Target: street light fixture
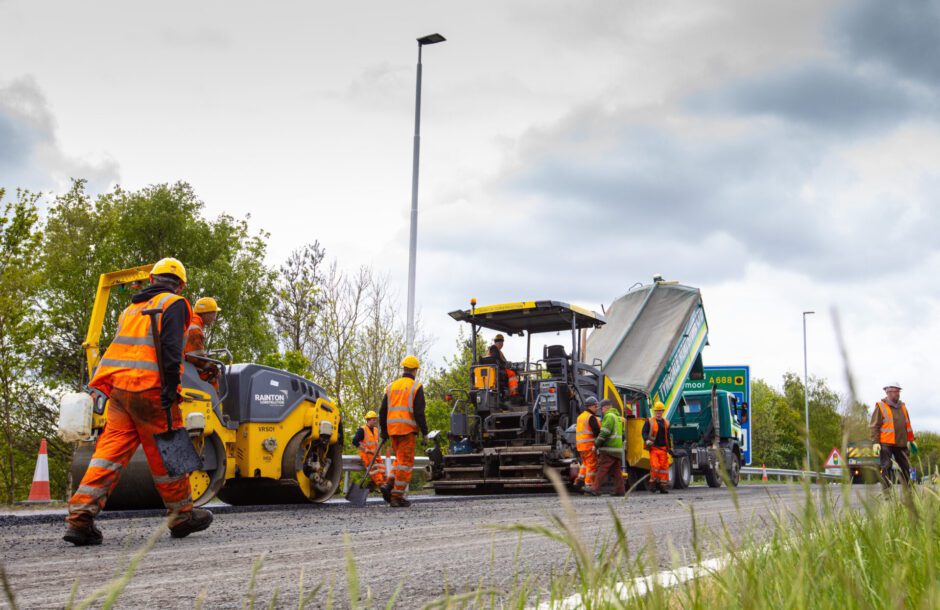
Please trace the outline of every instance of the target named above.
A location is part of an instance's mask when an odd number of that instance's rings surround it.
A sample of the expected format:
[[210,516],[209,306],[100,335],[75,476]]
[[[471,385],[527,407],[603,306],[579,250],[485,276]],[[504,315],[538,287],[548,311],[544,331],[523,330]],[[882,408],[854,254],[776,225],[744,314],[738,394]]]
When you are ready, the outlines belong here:
[[804,399],[806,435],[806,449],[807,469],[811,468],[810,455],[810,434],[809,423],[808,394],[809,390],[808,385],[807,342],[806,321],[806,316],[814,314],[814,311],[804,311],[802,315],[803,317],[803,333],[804,355]]
[[415,118],[415,126],[413,150],[412,192],[410,224],[409,255],[408,293],[407,308],[406,344],[408,354],[414,354],[414,339],[415,335],[414,320],[415,298],[416,246],[419,166],[421,94],[422,80],[422,46],[445,42],[446,38],[438,33],[434,33],[417,39],[418,45],[418,55],[416,89]]

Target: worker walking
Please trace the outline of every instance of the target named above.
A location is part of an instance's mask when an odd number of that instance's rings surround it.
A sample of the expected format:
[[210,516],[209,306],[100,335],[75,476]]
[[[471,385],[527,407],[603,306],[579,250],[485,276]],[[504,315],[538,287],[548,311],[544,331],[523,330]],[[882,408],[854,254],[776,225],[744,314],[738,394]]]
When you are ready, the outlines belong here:
[[221,310],[218,306],[217,301],[211,297],[204,297],[197,300],[193,308],[194,313],[187,330],[184,352],[184,357],[197,368],[201,379],[210,383],[218,392],[218,376],[220,372],[217,366],[204,360],[191,356],[206,356],[206,348],[205,329],[214,325]]
[[400,362],[403,370],[402,376],[387,387],[380,410],[380,420],[383,437],[390,439],[396,459],[392,474],[381,488],[383,496],[392,507],[407,507],[411,504],[406,498],[406,493],[411,480],[416,448],[418,432],[426,438],[428,431],[425,415],[425,398],[422,385],[414,380],[421,362],[414,356],[409,354]]
[[611,400],[605,398],[600,404],[603,417],[600,430],[595,441],[599,456],[596,476],[593,487],[593,495],[599,495],[601,486],[605,483],[608,476],[612,478],[613,486],[613,496],[625,496],[625,484],[623,476],[622,465],[624,457],[623,450],[623,419]]
[[[188,475],[168,476],[153,435],[167,431],[166,408],[170,408],[175,426],[182,425],[179,398],[185,332],[192,318],[192,310],[187,300],[180,295],[187,279],[184,266],[176,259],[166,258],[155,263],[150,276],[151,286],[134,295],[131,303],[120,316],[115,337],[103,356],[89,384],[109,397],[106,423],[84,477],[69,502],[68,526],[63,539],[78,546],[101,544],[103,537],[93,521],[103,508],[121,473],[139,445],[143,447],[156,488],[166,506],[171,535],[177,539],[205,529],[212,523],[212,514],[206,510],[193,508]],[[151,332],[151,317],[144,311],[159,309],[159,360]]]
[[911,466],[909,456],[918,454],[918,449],[905,403],[900,400],[901,386],[895,382],[884,387],[885,395],[876,405],[871,418],[871,435],[874,452],[879,455],[882,485],[887,490],[891,486],[893,466],[892,462],[896,462],[901,478],[905,483],[909,483]]
[[378,426],[378,416],[375,411],[369,411],[365,417],[366,423],[358,429],[352,440],[353,446],[357,448],[364,468],[368,469],[371,463],[372,465],[367,474],[371,480],[370,489],[376,489],[385,484],[385,464],[381,458],[376,458],[373,463],[373,458],[379,449],[381,432]]
[[654,417],[648,419],[643,428],[642,435],[645,441],[645,446],[649,449],[650,472],[650,491],[654,492],[658,490],[662,494],[668,494],[667,488],[669,473],[669,456],[671,452],[671,444],[669,432],[669,423],[664,419],[665,407],[663,403],[657,400],[654,405]]
[[585,493],[593,495],[593,487],[597,471],[598,457],[595,445],[595,441],[600,431],[600,420],[597,416],[598,402],[595,397],[590,396],[584,400],[584,410],[579,415],[576,422],[576,448],[580,457],[580,467],[576,487],[583,489]]

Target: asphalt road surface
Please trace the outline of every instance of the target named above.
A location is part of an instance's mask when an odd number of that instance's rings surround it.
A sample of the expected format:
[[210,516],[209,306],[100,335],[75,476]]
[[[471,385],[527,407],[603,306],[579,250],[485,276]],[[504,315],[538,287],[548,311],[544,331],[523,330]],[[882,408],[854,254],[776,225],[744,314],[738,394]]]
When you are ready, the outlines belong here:
[[[364,593],[367,588],[374,606],[383,607],[399,587],[395,607],[416,608],[447,593],[472,591],[484,586],[500,591],[512,588],[514,578],[523,573],[544,587],[550,573],[564,568],[568,553],[563,546],[539,535],[501,531],[491,527],[518,524],[547,524],[549,514],[562,514],[561,502],[555,495],[523,495],[515,496],[428,499],[416,501],[410,509],[389,509],[379,500],[359,509],[341,501],[318,506],[220,508],[211,529],[182,540],[170,539],[157,512],[114,513],[98,521],[106,539],[101,547],[76,548],[60,540],[64,529],[62,514],[0,515],[0,557],[19,608],[63,607],[77,578],[79,600],[101,587],[126,566],[131,556],[158,529],[162,533],[121,596],[117,608],[192,608],[202,595],[205,608],[241,608],[246,597],[254,561],[263,556],[255,588],[259,607],[267,607],[277,590],[277,607],[297,607],[303,573],[303,588],[308,592],[323,583],[306,607],[325,608],[331,595],[334,607],[348,607],[347,551],[353,554]],[[719,516],[731,530],[760,529],[772,510],[794,510],[804,502],[804,491],[797,486],[739,486],[737,510],[727,489],[696,487],[663,495],[638,492],[626,498],[572,497],[584,539],[595,544],[611,534],[611,505],[626,526],[632,550],[649,541],[652,534],[667,537],[679,552],[691,555],[691,505],[700,524],[720,528]]]

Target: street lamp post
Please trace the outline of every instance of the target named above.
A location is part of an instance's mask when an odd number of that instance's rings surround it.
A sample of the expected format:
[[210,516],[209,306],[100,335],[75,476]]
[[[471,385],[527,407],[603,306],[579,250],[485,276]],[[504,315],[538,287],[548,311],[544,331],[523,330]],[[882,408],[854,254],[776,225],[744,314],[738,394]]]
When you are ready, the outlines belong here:
[[804,395],[806,446],[807,469],[811,468],[810,455],[810,432],[809,423],[808,394],[809,390],[808,385],[808,372],[807,347],[806,316],[814,314],[814,311],[803,311],[803,333],[804,355]]
[[442,35],[435,33],[417,39],[418,45],[418,56],[416,85],[415,126],[413,145],[412,194],[410,219],[409,264],[407,311],[406,342],[408,354],[414,354],[414,339],[415,335],[414,320],[415,298],[416,251],[417,231],[418,189],[420,138],[421,90],[422,84],[422,50],[423,46],[442,42],[446,40]]

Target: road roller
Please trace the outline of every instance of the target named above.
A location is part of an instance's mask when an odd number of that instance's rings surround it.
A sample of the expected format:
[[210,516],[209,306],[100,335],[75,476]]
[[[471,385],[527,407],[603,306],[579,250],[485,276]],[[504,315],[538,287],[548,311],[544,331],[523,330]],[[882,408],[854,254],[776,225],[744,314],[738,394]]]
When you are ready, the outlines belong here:
[[[189,475],[194,503],[198,507],[216,498],[236,505],[324,502],[337,491],[342,474],[343,429],[340,411],[322,387],[298,375],[262,365],[247,363],[226,365],[221,359],[226,350],[209,351],[203,358],[220,368],[218,389],[201,378],[195,365],[185,361],[181,385],[181,408],[183,421],[203,466]],[[66,394],[61,402],[60,437],[75,442],[71,472],[73,486],[80,481],[90,461],[97,439],[105,424],[107,397],[96,390]],[[102,354],[99,342],[111,289],[136,290],[149,277],[152,264],[101,275],[84,349],[90,378]],[[142,448],[137,448],[106,505],[106,511],[162,507]]]

